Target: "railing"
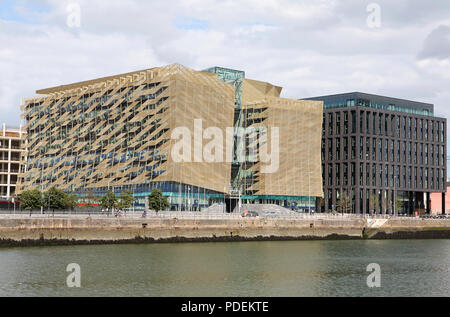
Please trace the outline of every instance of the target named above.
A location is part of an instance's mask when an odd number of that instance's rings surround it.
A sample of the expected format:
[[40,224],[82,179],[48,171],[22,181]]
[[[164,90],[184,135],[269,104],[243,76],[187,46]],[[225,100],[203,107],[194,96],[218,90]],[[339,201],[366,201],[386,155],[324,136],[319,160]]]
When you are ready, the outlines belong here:
[[0,209],[0,218],[17,217],[50,218],[50,217],[65,218],[81,218],[85,217],[98,218],[150,219],[186,219],[197,220],[216,219],[220,220],[233,219],[269,219],[292,220],[304,220],[308,219],[312,220],[329,219],[339,220],[340,219],[367,219],[418,218],[412,215],[408,216],[376,215],[337,214],[324,214],[290,213],[285,213],[270,215],[264,215],[253,217],[244,217],[238,213],[208,212],[176,211],[161,211],[157,213],[153,211],[147,212],[144,218],[142,210],[115,212],[115,213],[98,210],[59,211],[45,210],[42,215],[40,210],[26,211],[18,208],[14,211],[12,204],[9,209]]

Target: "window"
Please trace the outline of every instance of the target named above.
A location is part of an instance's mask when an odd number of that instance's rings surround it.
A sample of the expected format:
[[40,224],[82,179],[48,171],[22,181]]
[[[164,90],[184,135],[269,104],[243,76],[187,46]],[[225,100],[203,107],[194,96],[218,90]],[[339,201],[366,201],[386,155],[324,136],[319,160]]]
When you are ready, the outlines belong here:
[[433,167],[430,171],[430,188],[433,189],[435,188],[434,183],[434,170]]
[[408,138],[411,139],[411,129],[412,131],[411,122],[411,117],[408,117]]
[[430,140],[433,141],[434,141],[434,122],[432,121],[430,121]]
[[362,186],[363,186],[363,175],[364,177],[363,170],[363,163],[360,163],[360,167],[359,180],[359,185]]
[[340,164],[336,164],[336,186],[340,186]]
[[382,164],[379,164],[377,174],[377,186],[381,187],[382,185],[383,187],[382,182],[383,168]]
[[356,137],[352,137],[351,140],[351,158],[353,161],[356,157]]
[[340,151],[341,153],[341,140],[340,138],[336,138],[336,158],[334,159],[339,160],[341,159]]
[[343,186],[348,186],[348,164],[346,163],[344,163],[343,170]]
[[417,175],[418,177],[417,173],[418,169],[417,171],[417,167],[415,167],[414,170],[414,188],[417,188]]
[[401,132],[402,138],[405,138],[406,136],[406,126],[405,117],[401,117]]
[[343,139],[344,143],[343,149],[344,153],[344,158],[342,159],[347,160],[348,158],[348,138],[345,138]]
[[421,118],[419,121],[419,135],[418,137],[421,141],[423,138],[423,121]]
[[376,164],[372,164],[372,186],[376,186],[375,180],[376,182]]
[[376,161],[374,160],[376,160],[377,148],[376,140],[374,137],[372,140],[372,160]]
[[414,118],[413,129],[413,135],[414,139],[417,139],[417,118]]
[[356,168],[355,163],[351,163],[351,185],[354,186],[355,186],[356,182],[355,180],[356,174]]
[[366,137],[366,160],[369,160],[370,156],[370,138]]
[[380,139],[378,139],[377,150],[378,148],[377,155],[377,160],[381,161],[382,159],[382,140]]
[[348,134],[348,123],[349,125],[348,118],[348,112],[344,112],[344,134]]
[[412,160],[411,157],[412,155],[411,142],[408,142],[408,164],[411,164]]
[[412,182],[412,169],[410,165],[408,168],[408,188],[411,188]]
[[389,168],[388,165],[385,165],[384,172],[384,186],[387,187],[389,186],[388,181],[389,178],[388,171]]
[[365,133],[363,125],[364,120],[363,119],[364,112],[362,110],[360,113],[360,133],[363,133],[361,134]]
[[341,126],[340,128],[341,122],[341,114],[342,113],[338,112],[336,114],[336,134],[339,135],[340,135],[341,131]]
[[329,131],[329,135],[333,135],[333,113],[330,113],[328,117]]
[[370,186],[370,165],[368,164],[366,164],[366,186]]
[[363,142],[364,138],[362,137],[360,137],[359,150],[359,157],[362,161],[363,157],[364,141]]
[[394,161],[394,142],[392,139],[390,142],[390,151],[391,155],[390,157],[390,161]]
[[386,138],[384,141],[384,159],[387,163],[388,159],[388,141]]
[[414,143],[414,164],[417,164],[418,160],[417,145],[417,143]]
[[352,133],[356,133],[356,113],[355,111],[351,111],[352,127]]
[[423,164],[423,146],[420,142],[419,145],[419,164]]
[[328,139],[328,160],[333,160],[333,139]]
[[328,167],[328,186],[333,186],[333,171],[332,164],[329,164]]

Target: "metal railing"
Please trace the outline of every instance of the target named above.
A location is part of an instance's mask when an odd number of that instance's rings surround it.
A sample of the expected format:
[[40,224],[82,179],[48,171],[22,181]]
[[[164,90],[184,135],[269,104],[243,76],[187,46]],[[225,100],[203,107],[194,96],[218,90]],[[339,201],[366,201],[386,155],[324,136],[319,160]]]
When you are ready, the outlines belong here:
[[413,215],[405,216],[398,216],[378,214],[376,215],[345,214],[330,214],[320,213],[316,214],[300,213],[286,213],[268,214],[260,213],[260,215],[255,217],[244,217],[238,213],[210,212],[176,211],[162,211],[158,212],[150,211],[145,214],[142,210],[136,210],[108,212],[97,209],[89,209],[72,211],[48,210],[44,210],[43,214],[38,210],[29,211],[16,208],[15,211],[11,205],[10,209],[0,209],[0,218],[22,218],[26,217],[39,218],[83,218],[87,217],[96,218],[113,218],[136,219],[187,219],[197,220],[210,219],[269,219],[292,220],[298,220],[307,219],[314,220],[327,219],[331,220],[348,219],[376,219],[405,218],[412,219],[417,217]]

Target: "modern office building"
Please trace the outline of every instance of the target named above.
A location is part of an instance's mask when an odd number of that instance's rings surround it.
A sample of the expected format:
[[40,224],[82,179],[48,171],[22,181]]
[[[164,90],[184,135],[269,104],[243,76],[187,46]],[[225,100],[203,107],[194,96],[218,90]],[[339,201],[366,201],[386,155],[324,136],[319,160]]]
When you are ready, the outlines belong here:
[[[245,72],[216,67],[200,72],[177,64],[86,81],[36,91],[42,96],[26,100],[22,107],[28,134],[28,171],[19,189],[46,189],[55,186],[82,196],[90,192],[101,196],[109,190],[117,193],[130,189],[138,199],[138,206],[144,206],[144,198],[155,188],[160,188],[169,199],[172,209],[198,209],[237,195],[245,202],[270,202],[297,207],[314,201],[314,197],[323,195],[321,180],[320,147],[323,102],[290,100],[279,98],[281,88],[267,83],[245,79]],[[262,118],[258,129],[248,127],[257,123],[249,117],[255,104],[260,104]],[[272,176],[265,177],[267,167],[276,162],[277,168],[270,171]],[[252,150],[248,145],[256,140],[264,140],[264,144],[259,144]],[[280,140],[272,135],[273,125],[279,129]],[[244,180],[252,176],[252,185],[247,186]],[[265,160],[276,156],[278,161]],[[292,181],[291,185],[282,185],[286,181]],[[309,150],[309,156],[302,151]],[[290,137],[294,133],[298,138]]]
[[[367,213],[371,212],[392,213],[401,205],[399,212],[410,213],[417,211],[429,212],[431,207],[430,193],[440,193],[444,202],[446,189],[446,118],[434,117],[434,106],[429,104],[356,92],[311,98],[307,100],[320,100],[324,102],[322,149],[323,181],[325,196],[322,206],[323,211],[337,210],[343,200],[350,200],[352,213]],[[444,203],[441,210],[445,211]],[[343,195],[348,198],[342,199]]]
[[26,152],[26,133],[22,127],[17,128],[9,127],[3,124],[0,133],[0,208],[7,208],[8,203],[11,203],[16,191],[16,187],[25,170]]

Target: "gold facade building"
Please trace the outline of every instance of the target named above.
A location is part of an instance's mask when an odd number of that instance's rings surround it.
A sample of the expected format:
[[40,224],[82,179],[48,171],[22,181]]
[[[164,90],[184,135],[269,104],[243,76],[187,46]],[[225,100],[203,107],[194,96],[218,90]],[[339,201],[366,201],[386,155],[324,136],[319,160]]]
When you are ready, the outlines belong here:
[[[268,198],[288,205],[287,201],[322,195],[320,151],[322,103],[315,101],[299,101],[280,98],[281,88],[267,83],[245,79],[244,72],[215,67],[204,71],[196,71],[178,64],[161,67],[45,89],[36,91],[41,97],[27,99],[22,106],[28,134],[28,151],[27,172],[18,190],[38,188],[45,190],[53,186],[83,195],[91,191],[100,195],[110,190],[118,193],[127,189],[133,191],[140,205],[153,188],[160,188],[169,199],[173,209],[198,209],[223,200],[228,195],[237,191],[249,202],[267,202]],[[265,126],[269,132],[274,126],[279,128],[279,142],[277,168],[269,173],[264,173],[265,162],[260,161],[261,144],[253,144],[256,156],[249,165],[248,147],[256,139],[249,134],[244,135],[244,156],[239,159],[236,154],[237,148],[236,131],[240,128],[255,128]],[[256,111],[262,119],[258,124],[248,116]],[[274,144],[268,132],[267,142]],[[257,141],[265,134],[258,133]]]

